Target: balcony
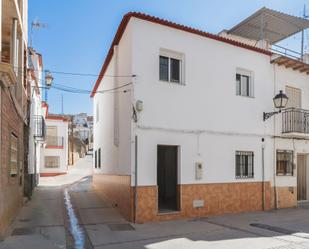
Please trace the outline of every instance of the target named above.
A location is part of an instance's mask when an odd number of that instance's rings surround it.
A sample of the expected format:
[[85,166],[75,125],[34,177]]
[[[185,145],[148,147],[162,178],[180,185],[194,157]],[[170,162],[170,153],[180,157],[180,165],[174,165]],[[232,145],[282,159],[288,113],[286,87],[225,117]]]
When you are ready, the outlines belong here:
[[289,133],[294,133],[309,134],[309,110],[305,110],[298,108],[287,108],[282,111],[282,133],[288,134]]
[[41,115],[34,115],[34,138],[39,141],[44,141],[45,139],[46,133],[46,129],[45,120],[43,116]]
[[63,149],[64,145],[64,138],[59,136],[47,136],[46,143],[46,148]]

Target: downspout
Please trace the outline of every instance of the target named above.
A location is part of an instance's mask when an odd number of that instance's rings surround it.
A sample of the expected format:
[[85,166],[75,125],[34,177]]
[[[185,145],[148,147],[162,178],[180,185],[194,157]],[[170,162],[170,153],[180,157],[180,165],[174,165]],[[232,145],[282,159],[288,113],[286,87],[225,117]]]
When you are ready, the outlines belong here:
[[[278,195],[276,183],[276,138],[274,135],[273,140],[273,174],[274,192],[274,208],[277,209],[278,209]],[[275,96],[276,88],[276,65],[274,62],[274,94]],[[276,135],[276,118],[274,118],[273,130],[273,134]]]
[[262,138],[262,210],[265,211],[265,143],[264,145],[265,140],[266,139]]
[[138,165],[138,138],[136,134],[135,136],[135,175],[134,179],[135,177],[134,198],[134,223],[136,223],[137,219],[137,203],[138,205],[137,200],[138,202],[137,195],[138,179],[137,180],[138,174],[137,175]]

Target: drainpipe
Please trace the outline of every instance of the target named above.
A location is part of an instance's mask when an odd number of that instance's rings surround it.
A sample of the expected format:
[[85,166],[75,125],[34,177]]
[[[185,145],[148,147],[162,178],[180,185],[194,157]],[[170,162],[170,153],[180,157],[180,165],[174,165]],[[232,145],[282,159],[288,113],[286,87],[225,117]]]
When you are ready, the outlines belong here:
[[[278,209],[278,196],[276,182],[276,139],[274,135],[273,142],[273,175],[274,193],[274,208],[277,209]],[[274,96],[276,92],[276,64],[274,64]],[[276,135],[276,118],[274,118],[273,129],[273,134]]]
[[137,172],[138,168],[138,160],[137,155],[138,157],[138,138],[139,137],[135,136],[135,182],[134,186],[135,184],[134,193],[134,223],[136,223],[137,219],[137,199],[138,201],[137,196],[137,190],[138,182],[137,178],[138,176]]
[[265,154],[264,156],[265,152],[265,146],[264,141],[265,141],[263,137],[262,139],[262,210],[265,211]]

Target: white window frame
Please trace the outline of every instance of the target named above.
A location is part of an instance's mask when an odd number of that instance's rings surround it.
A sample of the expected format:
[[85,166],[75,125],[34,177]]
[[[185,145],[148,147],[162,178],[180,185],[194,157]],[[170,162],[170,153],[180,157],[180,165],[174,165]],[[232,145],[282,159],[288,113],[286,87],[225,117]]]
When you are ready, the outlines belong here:
[[[235,79],[235,85],[236,95],[239,96],[245,97],[254,98],[254,75],[253,71],[241,68],[237,68],[236,70]],[[239,93],[238,84],[236,78],[238,74],[242,76],[247,76],[249,79],[249,95],[245,94],[243,94],[243,89],[241,88],[242,84],[242,80],[240,83],[240,91]]]
[[[166,82],[175,84],[180,85],[185,85],[185,73],[184,75],[185,69],[185,61],[184,54],[182,53],[166,49],[160,49],[159,57],[159,64],[158,62],[159,68],[159,74],[158,72],[160,82]],[[160,58],[161,56],[169,58],[168,59],[168,79],[167,81],[163,80],[160,79]],[[172,81],[171,78],[171,59],[175,59],[180,61],[179,76],[179,82]]]

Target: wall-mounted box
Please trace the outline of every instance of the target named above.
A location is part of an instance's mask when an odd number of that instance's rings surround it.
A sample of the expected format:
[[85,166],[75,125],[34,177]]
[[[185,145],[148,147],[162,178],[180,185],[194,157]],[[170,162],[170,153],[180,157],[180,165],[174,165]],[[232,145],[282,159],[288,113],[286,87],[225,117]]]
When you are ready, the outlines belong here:
[[193,200],[193,208],[199,208],[204,207],[204,200]]
[[195,165],[195,176],[196,180],[201,180],[203,176],[203,163],[201,162],[196,162]]

